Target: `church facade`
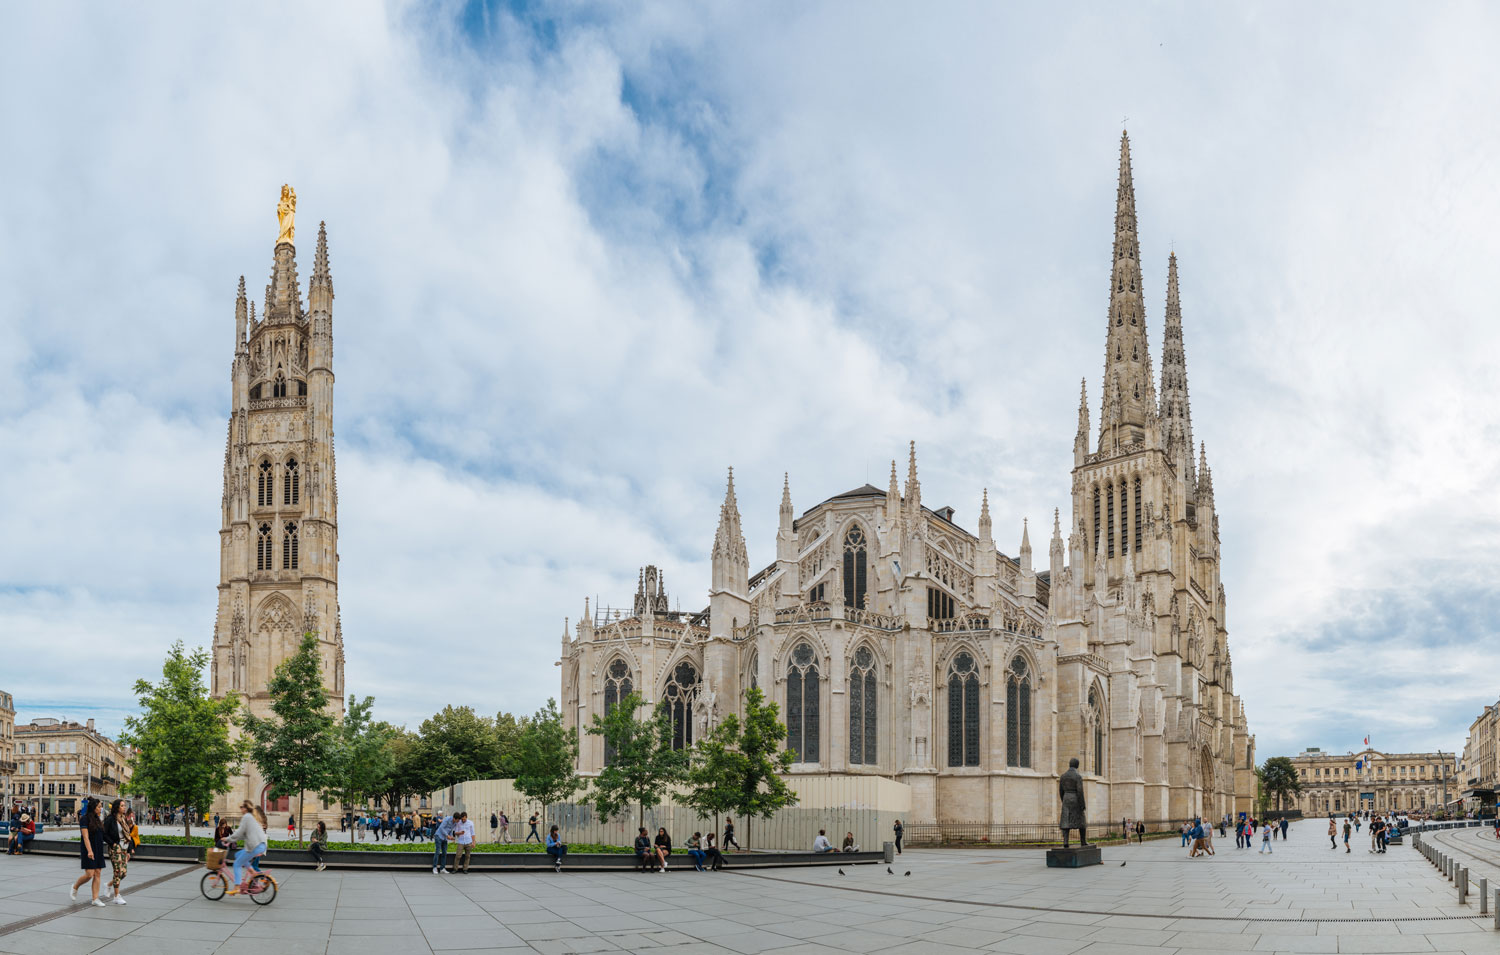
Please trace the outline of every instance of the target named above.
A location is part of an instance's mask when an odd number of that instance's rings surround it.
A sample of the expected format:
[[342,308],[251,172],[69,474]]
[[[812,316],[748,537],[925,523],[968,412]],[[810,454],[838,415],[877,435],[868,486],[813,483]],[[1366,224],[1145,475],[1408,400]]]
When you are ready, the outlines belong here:
[[958,526],[951,509],[923,505],[915,444],[908,450],[904,485],[893,462],[885,489],[867,484],[796,513],[789,480],[782,489],[774,562],[752,571],[731,471],[714,539],[708,608],[696,613],[673,612],[657,568],[644,567],[630,612],[589,608],[560,647],[563,713],[580,732],[579,771],[596,774],[610,758],[600,739],[581,731],[633,690],[671,715],[675,745],[689,746],[727,713],[740,711],[748,687],[760,687],[782,710],[796,774],[877,774],[911,786],[913,823],[1006,825],[1056,821],[1058,778],[1075,756],[1084,775],[1090,821],[1171,820],[1249,810],[1255,793],[1254,740],[1234,687],[1211,470],[1193,439],[1175,255],[1170,261],[1159,392],[1148,343],[1128,139],[1122,137],[1100,418],[1093,428],[1086,394],[1080,398],[1068,523],[1056,511],[1045,562],[1038,567],[1024,521],[1015,557],[996,545],[987,491],[980,490],[976,529]]
[[[235,340],[231,371],[231,405],[224,463],[220,540],[221,563],[211,669],[211,693],[218,698],[237,693],[243,709],[262,717],[271,713],[267,684],[279,663],[296,652],[305,633],[317,635],[325,684],[338,713],[342,713],[344,658],[338,599],[337,492],[332,415],[333,394],[332,289],[325,229],[320,225],[306,309],[299,286],[291,218],[296,196],[284,187],[281,213],[282,227],[259,321],[241,277],[235,309]],[[286,796],[274,799],[253,764],[248,762],[229,793],[217,799],[213,811],[233,815],[243,799],[275,811],[294,809],[296,801]]]

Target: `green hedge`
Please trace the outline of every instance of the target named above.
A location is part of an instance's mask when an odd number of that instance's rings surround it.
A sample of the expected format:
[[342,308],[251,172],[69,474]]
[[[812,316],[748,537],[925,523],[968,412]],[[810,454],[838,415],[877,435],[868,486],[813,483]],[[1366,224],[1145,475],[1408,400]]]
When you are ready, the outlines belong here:
[[[409,843],[350,842],[335,838],[330,834],[329,850],[342,851],[412,852],[430,856],[432,852],[431,843],[425,846]],[[195,836],[191,837],[152,835],[142,835],[142,844],[208,846],[213,844],[211,838]],[[480,843],[473,846],[474,853],[540,853],[545,849],[538,845]],[[632,853],[633,849],[624,847],[590,844],[578,844],[568,843],[569,853]],[[305,841],[301,846],[294,840],[268,840],[269,848],[286,850],[307,849]],[[457,844],[449,842],[449,854],[454,852]]]

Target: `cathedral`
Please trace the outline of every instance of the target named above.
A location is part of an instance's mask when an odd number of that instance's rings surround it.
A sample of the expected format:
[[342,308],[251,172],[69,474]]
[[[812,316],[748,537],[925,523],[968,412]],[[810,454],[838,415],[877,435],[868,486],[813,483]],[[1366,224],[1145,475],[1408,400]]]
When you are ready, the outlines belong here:
[[893,462],[886,488],[867,484],[796,513],[789,480],[782,488],[774,562],[751,569],[731,469],[713,545],[708,607],[697,613],[673,612],[658,568],[644,567],[630,613],[585,606],[575,631],[563,633],[560,658],[564,719],[580,730],[579,771],[595,774],[611,759],[600,738],[581,731],[633,690],[671,716],[674,746],[689,747],[727,713],[740,711],[748,687],[760,687],[781,709],[796,774],[884,776],[911,787],[911,823],[1002,825],[1056,822],[1058,777],[1076,757],[1084,774],[1090,821],[1173,820],[1250,810],[1255,791],[1254,740],[1234,690],[1212,473],[1192,430],[1176,257],[1169,259],[1159,393],[1147,334],[1128,137],[1122,137],[1098,426],[1092,427],[1086,391],[1080,398],[1068,523],[1055,513],[1045,564],[1038,569],[1025,523],[1014,558],[997,550],[987,491],[981,491],[976,529],[958,526],[952,509],[924,507],[915,444],[908,450],[904,485]]
[[[296,652],[305,633],[317,635],[325,684],[339,715],[343,712],[344,659],[338,600],[337,499],[333,426],[332,288],[325,229],[320,225],[306,309],[300,291],[293,241],[295,194],[284,186],[280,208],[281,230],[259,321],[241,276],[235,310],[235,341],[231,372],[232,396],[224,461],[221,531],[221,564],[211,670],[211,693],[216,697],[239,694],[245,710],[263,717],[271,713],[267,684],[279,663]],[[247,799],[273,811],[289,811],[297,802],[286,795],[274,799],[253,764],[248,762],[229,793],[217,798],[213,812],[236,816],[240,802]]]

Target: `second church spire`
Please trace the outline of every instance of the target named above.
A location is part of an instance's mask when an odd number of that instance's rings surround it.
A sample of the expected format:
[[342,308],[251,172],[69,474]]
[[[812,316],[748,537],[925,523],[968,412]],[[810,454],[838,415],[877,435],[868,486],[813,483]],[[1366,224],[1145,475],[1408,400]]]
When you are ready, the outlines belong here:
[[1153,374],[1146,331],[1142,292],[1142,281],[1128,135],[1122,133],[1106,348],[1105,371],[1099,437],[1100,450],[1144,440],[1148,418],[1154,417],[1156,399]]

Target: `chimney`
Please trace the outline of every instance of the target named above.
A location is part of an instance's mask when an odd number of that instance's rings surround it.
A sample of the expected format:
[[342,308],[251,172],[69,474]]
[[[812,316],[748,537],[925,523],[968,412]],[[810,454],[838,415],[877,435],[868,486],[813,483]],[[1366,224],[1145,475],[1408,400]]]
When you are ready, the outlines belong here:
[[89,731],[94,731],[95,727],[95,720],[92,718],[88,718],[86,722],[86,726]]

